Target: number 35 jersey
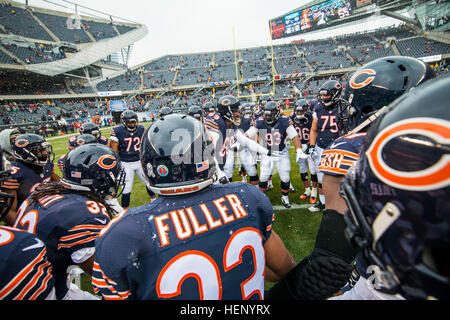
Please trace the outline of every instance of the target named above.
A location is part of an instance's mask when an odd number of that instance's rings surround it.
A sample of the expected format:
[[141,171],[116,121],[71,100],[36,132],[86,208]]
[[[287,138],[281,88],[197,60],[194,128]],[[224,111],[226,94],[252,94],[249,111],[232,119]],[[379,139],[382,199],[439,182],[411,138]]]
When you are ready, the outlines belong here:
[[[85,252],[90,248],[92,256],[98,234],[106,225],[110,220],[105,207],[101,204],[93,201],[83,196],[74,194],[67,194],[61,195],[57,194],[44,197],[33,203],[30,198],[26,199],[18,211],[15,222],[14,227],[23,230],[36,234],[39,239],[45,243],[48,254],[48,258],[53,268],[53,275],[55,279],[55,288],[57,299],[62,299],[66,294],[68,289],[67,284],[67,268],[72,265],[80,263],[87,259],[90,254]],[[84,250],[84,260],[81,256]],[[75,261],[79,258],[83,261]]]
[[264,299],[264,280],[265,258],[264,243],[270,237],[273,220],[273,211],[270,201],[263,193],[253,186],[241,183],[232,183],[226,185],[214,186],[192,195],[173,197],[161,197],[152,203],[141,207],[129,209],[126,213],[115,217],[100,235],[96,245],[96,254],[92,280],[94,291],[109,300],[121,300],[128,299],[145,300],[149,299],[216,300]]

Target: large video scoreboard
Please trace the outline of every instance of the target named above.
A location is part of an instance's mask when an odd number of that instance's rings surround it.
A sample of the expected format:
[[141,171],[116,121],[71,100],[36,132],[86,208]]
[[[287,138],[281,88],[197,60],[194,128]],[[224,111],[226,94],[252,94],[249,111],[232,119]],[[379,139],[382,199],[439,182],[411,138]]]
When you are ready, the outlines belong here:
[[355,9],[365,6],[372,3],[372,0],[329,0],[306,8],[293,11],[286,15],[272,19],[269,22],[272,35],[272,39],[276,39],[288,37],[299,34],[309,32],[328,27],[332,22],[346,18],[352,15]]

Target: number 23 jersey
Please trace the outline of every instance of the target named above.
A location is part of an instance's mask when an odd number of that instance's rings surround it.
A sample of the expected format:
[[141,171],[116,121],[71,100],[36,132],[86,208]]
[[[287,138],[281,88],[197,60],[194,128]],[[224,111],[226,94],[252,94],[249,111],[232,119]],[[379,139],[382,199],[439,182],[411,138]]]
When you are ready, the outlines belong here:
[[273,220],[273,210],[269,200],[262,192],[252,186],[241,183],[232,183],[224,186],[215,186],[194,194],[173,198],[161,197],[152,203],[141,207],[129,209],[126,213],[113,219],[100,235],[96,245],[96,255],[92,280],[95,292],[102,294],[103,298],[113,300],[129,299],[144,300],[152,299],[211,300],[219,300],[264,299],[264,281],[265,259],[264,243],[270,237]]

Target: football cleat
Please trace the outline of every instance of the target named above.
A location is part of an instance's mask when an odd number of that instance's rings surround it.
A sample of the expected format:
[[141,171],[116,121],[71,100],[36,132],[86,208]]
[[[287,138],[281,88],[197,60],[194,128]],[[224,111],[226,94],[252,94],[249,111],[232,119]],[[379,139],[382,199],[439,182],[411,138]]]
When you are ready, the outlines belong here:
[[271,180],[268,181],[267,191],[273,189],[273,184]]
[[282,196],[281,199],[283,206],[287,208],[291,208],[291,205],[289,201],[289,197],[287,196]]
[[289,189],[291,193],[295,193],[296,191],[296,190],[292,184],[291,183]]
[[312,212],[317,212],[322,211],[326,208],[325,207],[322,203],[319,202],[314,205],[308,208],[309,211]]
[[313,190],[311,192],[310,199],[310,203],[312,204],[316,204],[317,200],[317,188],[313,188]]
[[304,193],[301,196],[300,194],[300,199],[303,200],[308,199],[306,198],[310,197],[311,193],[311,189],[310,188],[306,188]]

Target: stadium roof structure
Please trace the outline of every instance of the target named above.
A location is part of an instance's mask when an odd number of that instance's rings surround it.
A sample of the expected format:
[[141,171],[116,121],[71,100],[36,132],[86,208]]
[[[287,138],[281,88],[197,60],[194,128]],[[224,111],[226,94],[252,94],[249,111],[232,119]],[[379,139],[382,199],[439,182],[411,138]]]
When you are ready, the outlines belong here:
[[29,6],[13,1],[5,1],[0,9],[2,14],[0,21],[0,41],[2,45],[7,44],[24,43],[20,46],[26,47],[28,42],[32,47],[43,44],[55,48],[63,47],[75,49],[71,53],[67,53],[65,58],[37,63],[23,63],[22,59],[16,55],[14,51],[8,51],[8,47],[0,46],[1,52],[11,57],[17,63],[2,64],[1,69],[22,70],[46,76],[55,76],[90,66],[113,54],[130,47],[149,33],[146,26],[138,23],[122,22],[99,18],[98,16],[83,16],[64,12]]

